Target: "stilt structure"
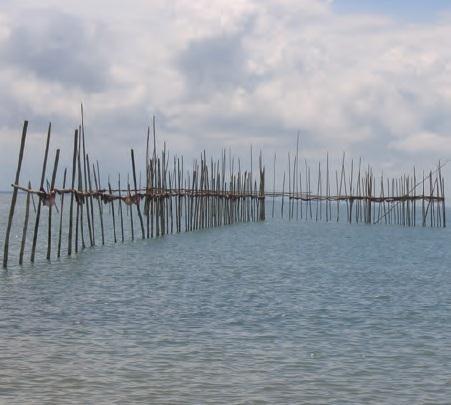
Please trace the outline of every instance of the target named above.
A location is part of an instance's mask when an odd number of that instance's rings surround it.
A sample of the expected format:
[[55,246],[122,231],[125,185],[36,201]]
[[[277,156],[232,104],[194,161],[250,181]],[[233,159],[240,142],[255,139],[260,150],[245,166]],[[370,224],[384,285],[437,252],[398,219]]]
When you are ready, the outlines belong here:
[[[133,148],[130,152],[131,184],[129,175],[127,184],[122,183],[119,175],[116,189],[107,175],[107,186],[103,188],[99,162],[93,163],[87,151],[84,116],[81,107],[81,123],[74,132],[71,168],[63,170],[62,186],[58,186],[61,152],[56,150],[50,182],[46,182],[51,130],[50,124],[47,133],[39,189],[33,189],[30,181],[21,186],[20,177],[26,142],[28,122],[23,125],[16,176],[12,188],[12,195],[3,253],[3,268],[8,266],[11,232],[19,192],[26,197],[21,242],[17,247],[19,264],[23,263],[28,240],[32,263],[42,249],[47,260],[60,257],[65,242],[69,257],[97,244],[124,242],[128,237],[132,240],[162,237],[168,234],[193,231],[244,222],[260,222],[266,219],[266,198],[270,197],[272,218],[279,214],[275,207],[275,199],[280,199],[280,216],[290,220],[339,221],[344,217],[347,223],[394,224],[405,226],[446,227],[446,219],[443,164],[439,162],[437,168],[418,177],[414,167],[411,175],[406,174],[391,179],[383,174],[377,179],[371,166],[364,170],[360,159],[357,170],[353,160],[347,166],[344,154],[341,160],[339,170],[335,171],[335,191],[328,153],[325,162],[318,162],[316,179],[309,164],[300,164],[299,135],[295,155],[288,154],[288,172],[277,170],[281,180],[276,181],[276,154],[274,159],[272,192],[265,189],[265,168],[260,151],[257,170],[253,167],[254,153],[250,148],[250,170],[243,170],[240,160],[223,150],[220,159],[209,158],[204,150],[194,162],[190,170],[185,169],[183,156],[170,156],[165,144],[159,153],[156,147],[155,118],[147,131],[145,162],[142,166],[145,178],[141,186],[141,173]],[[34,217],[33,238],[27,238],[29,221],[33,219],[29,200],[34,204],[34,195],[39,199]],[[48,208],[47,232],[39,234],[41,210]],[[52,220],[53,208],[58,212],[57,225]],[[123,216],[129,216],[130,227],[128,232],[127,219]],[[151,136],[154,140],[151,152]]]

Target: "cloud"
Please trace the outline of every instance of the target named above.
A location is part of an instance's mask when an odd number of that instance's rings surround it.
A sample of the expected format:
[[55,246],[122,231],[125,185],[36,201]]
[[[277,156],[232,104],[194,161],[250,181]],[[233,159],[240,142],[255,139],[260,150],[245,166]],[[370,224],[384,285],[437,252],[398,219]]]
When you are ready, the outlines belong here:
[[[3,153],[15,155],[15,150],[4,139],[20,132],[21,121],[26,118],[37,133],[44,133],[48,121],[52,120],[59,142],[68,142],[79,119],[79,102],[84,101],[91,150],[114,171],[128,170],[128,147],[143,145],[146,127],[156,113],[160,137],[166,139],[174,151],[192,155],[204,148],[218,151],[221,147],[235,146],[241,152],[251,141],[256,147],[263,146],[268,156],[275,151],[283,155],[295,145],[296,134],[299,130],[305,156],[318,156],[326,151],[339,155],[345,150],[355,156],[364,156],[383,167],[394,167],[417,160],[425,164],[438,159],[438,154],[448,153],[451,131],[451,26],[446,18],[419,24],[400,21],[380,15],[335,14],[328,0],[217,0],[134,1],[129,7],[118,1],[95,0],[90,2],[43,0],[37,5],[34,1],[18,0],[0,5],[0,112]],[[6,178],[12,177],[12,170],[1,163]],[[9,182],[1,179],[0,188]]]
[[246,72],[246,56],[242,45],[243,35],[239,33],[235,33],[231,35],[224,35],[191,41],[188,45],[186,50],[182,51],[178,59],[178,69],[183,76],[184,80],[189,91],[189,96],[208,96],[216,92],[222,92],[238,87],[247,88],[254,85],[254,77]]
[[451,153],[451,137],[441,135],[429,132],[421,132],[423,133],[414,134],[404,139],[390,143],[389,147],[408,153],[425,153],[427,154],[431,152],[439,155],[440,156],[445,153]]
[[37,79],[52,83],[59,82],[68,87],[77,87],[84,91],[97,92],[112,84],[110,80],[110,71],[111,61],[108,57],[108,43],[111,38],[106,39],[106,34],[99,25],[84,23],[79,17],[52,10],[32,12],[19,20],[12,22],[8,36],[1,50],[1,55],[3,62],[26,74],[34,74]]

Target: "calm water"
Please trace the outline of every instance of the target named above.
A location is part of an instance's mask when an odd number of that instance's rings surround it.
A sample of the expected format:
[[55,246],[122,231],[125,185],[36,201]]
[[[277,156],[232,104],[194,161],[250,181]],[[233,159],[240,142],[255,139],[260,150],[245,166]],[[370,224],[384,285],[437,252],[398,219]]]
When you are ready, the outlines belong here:
[[[47,264],[41,257],[35,266],[11,267],[8,272],[0,271],[0,402],[9,404],[40,403],[295,403],[378,404],[451,403],[451,234],[450,230],[316,223],[269,220],[265,223],[238,225],[151,240],[86,250],[77,257]],[[5,216],[10,196],[0,195],[0,237],[3,244]]]

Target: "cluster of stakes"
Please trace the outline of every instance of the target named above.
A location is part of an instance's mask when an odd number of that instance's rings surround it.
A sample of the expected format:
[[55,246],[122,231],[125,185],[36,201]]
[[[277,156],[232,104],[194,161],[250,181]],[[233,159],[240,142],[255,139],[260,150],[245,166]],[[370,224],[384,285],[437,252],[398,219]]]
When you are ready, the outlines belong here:
[[329,154],[326,155],[325,164],[318,163],[315,178],[307,161],[301,162],[299,158],[299,135],[298,137],[296,154],[292,157],[288,152],[288,175],[283,171],[282,192],[275,191],[276,167],[276,155],[274,158],[273,191],[265,194],[272,197],[272,216],[275,216],[275,198],[278,197],[282,200],[280,216],[287,215],[289,219],[321,220],[338,222],[343,214],[348,223],[383,224],[395,224],[405,226],[415,226],[446,227],[445,186],[442,169],[448,162],[443,163],[439,161],[436,169],[419,175],[414,166],[412,175],[404,174],[396,178],[387,178],[382,174],[377,178],[370,166],[363,168],[361,158],[356,165],[352,159],[350,164],[346,162],[344,153],[341,162],[340,169],[331,171],[329,164]]
[[[307,161],[301,162],[299,158],[299,136],[295,154],[288,154],[288,169],[281,174],[280,181],[276,182],[276,155],[274,159],[272,191],[265,191],[265,169],[260,151],[257,174],[253,172],[251,147],[251,169],[242,172],[240,161],[223,151],[219,160],[208,159],[204,151],[188,170],[184,166],[183,156],[170,158],[165,143],[161,152],[157,153],[155,137],[155,118],[147,133],[144,185],[141,185],[141,171],[138,182],[134,150],[130,150],[132,182],[127,178],[126,187],[119,174],[113,185],[109,176],[106,186],[101,185],[100,163],[91,161],[87,151],[82,107],[81,123],[74,133],[72,160],[69,176],[66,168],[60,173],[61,187],[56,186],[61,150],[56,150],[50,182],[46,178],[51,131],[49,124],[39,187],[34,189],[29,181],[26,187],[20,184],[20,176],[27,134],[28,122],[24,121],[15,180],[12,186],[12,195],[4,245],[3,268],[7,268],[11,233],[18,195],[25,195],[25,204],[18,258],[19,264],[23,264],[29,230],[31,206],[34,206],[34,223],[29,249],[31,263],[36,260],[41,212],[44,207],[48,210],[45,237],[40,246],[46,245],[46,258],[74,255],[86,248],[105,243],[106,239],[115,243],[137,238],[143,239],[243,222],[265,221],[265,206],[272,203],[271,214],[292,219],[339,221],[343,215],[348,223],[416,225],[438,227],[446,227],[443,166],[440,162],[437,168],[418,176],[414,168],[413,174],[391,179],[381,177],[376,179],[370,166],[362,170],[362,162],[346,164],[344,154],[340,169],[333,171],[329,168],[329,155],[322,170],[320,162],[314,175]],[[52,212],[57,210],[56,223],[52,224]],[[113,233],[109,238],[105,233],[109,230]],[[276,209],[275,199],[280,200]],[[282,188],[276,192],[276,184]]]
[[[265,221],[265,202],[264,183],[265,173],[260,155],[257,175],[249,171],[242,172],[239,166],[235,171],[234,164],[227,168],[225,150],[219,160],[208,159],[204,151],[199,160],[195,160],[191,169],[185,171],[183,157],[174,156],[171,160],[165,144],[162,152],[157,154],[155,138],[155,119],[153,119],[153,153],[149,147],[151,132],[149,127],[147,135],[145,175],[145,184],[143,188],[138,182],[134,150],[131,150],[132,185],[128,179],[125,187],[121,185],[120,174],[117,179],[117,185],[112,185],[109,176],[107,187],[102,186],[99,162],[92,163],[86,149],[83,114],[81,124],[74,132],[72,167],[69,180],[66,167],[62,176],[62,187],[57,187],[56,182],[61,150],[56,150],[51,179],[44,188],[45,183],[51,131],[51,124],[47,133],[45,151],[39,188],[34,190],[29,182],[26,188],[19,184],[28,124],[26,120],[23,128],[17,170],[13,190],[4,246],[3,267],[7,268],[11,231],[18,193],[26,195],[25,210],[19,256],[19,264],[23,264],[30,216],[30,207],[32,202],[35,210],[35,218],[30,257],[31,262],[35,262],[42,207],[48,208],[48,214],[46,259],[51,260],[52,252],[58,258],[65,254],[70,256],[89,246],[104,245],[107,238],[104,230],[112,229],[112,242],[124,242],[127,235],[133,240],[137,237],[144,239],[163,236],[167,234],[185,232],[242,222]],[[56,235],[52,235],[52,209],[58,210],[59,224]],[[107,219],[112,221],[111,226],[106,226]],[[37,203],[33,202],[36,195]]]

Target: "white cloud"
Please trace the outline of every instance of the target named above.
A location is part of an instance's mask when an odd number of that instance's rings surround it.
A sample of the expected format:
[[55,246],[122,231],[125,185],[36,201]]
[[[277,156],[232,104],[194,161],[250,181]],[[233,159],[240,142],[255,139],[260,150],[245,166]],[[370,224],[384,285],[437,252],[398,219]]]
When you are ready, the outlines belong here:
[[389,146],[395,149],[406,152],[413,153],[428,153],[432,152],[441,156],[446,153],[447,154],[451,153],[451,137],[448,137],[434,133],[428,132],[421,132],[407,137],[401,140],[390,143]]
[[[304,152],[308,155],[327,150],[338,155],[344,149],[355,155],[364,155],[388,168],[398,161],[438,159],[437,154],[448,153],[451,136],[451,26],[446,19],[425,24],[409,24],[379,15],[335,15],[328,0],[219,0],[133,1],[126,4],[119,1],[95,0],[90,2],[43,0],[39,3],[29,0],[18,0],[0,5],[0,72],[2,147],[14,155],[15,149],[4,138],[20,132],[21,121],[27,117],[41,133],[50,118],[60,135],[69,139],[78,121],[79,101],[85,103],[91,145],[97,155],[124,156],[124,171],[127,166],[127,147],[143,144],[145,130],[152,114],[157,114],[161,137],[167,138],[173,149],[192,153],[205,147],[213,149],[233,145],[241,149],[250,141],[264,146],[269,155],[275,149],[281,153],[294,145],[297,130],[301,130]],[[1,170],[8,179],[13,172],[1,161]],[[1,179],[0,189],[9,182]],[[12,47],[23,51],[12,54]],[[78,26],[76,34],[69,31]]]

